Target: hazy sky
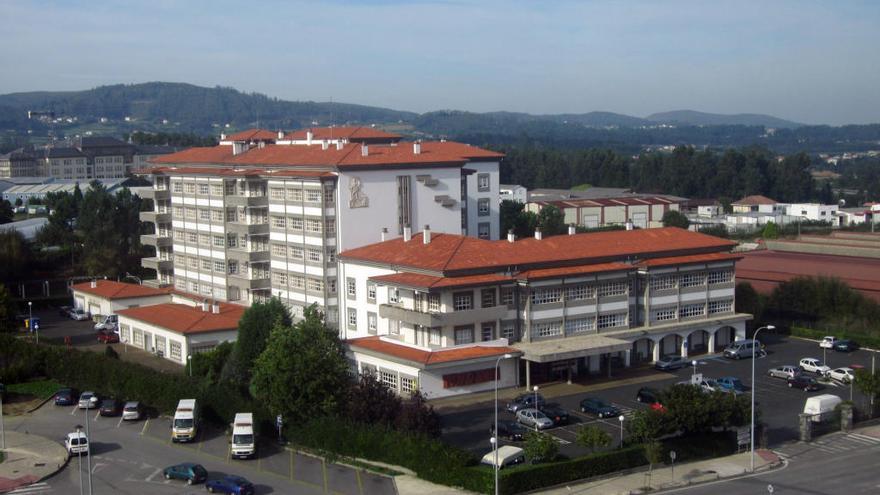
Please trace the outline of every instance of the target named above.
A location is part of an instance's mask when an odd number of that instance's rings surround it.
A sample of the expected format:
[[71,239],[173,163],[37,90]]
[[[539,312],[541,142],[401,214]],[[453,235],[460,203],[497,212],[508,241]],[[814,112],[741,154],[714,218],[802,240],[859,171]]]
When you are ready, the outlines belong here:
[[720,113],[766,113],[800,122],[833,124],[880,122],[880,1],[745,1],[477,1],[473,2],[335,1],[130,1],[0,1],[0,15],[4,28],[0,93],[37,90],[85,89],[104,84],[169,81],[228,86],[286,99],[348,102],[422,112],[441,109],[522,111],[533,113],[577,113],[600,110],[643,116],[656,112],[683,108]]

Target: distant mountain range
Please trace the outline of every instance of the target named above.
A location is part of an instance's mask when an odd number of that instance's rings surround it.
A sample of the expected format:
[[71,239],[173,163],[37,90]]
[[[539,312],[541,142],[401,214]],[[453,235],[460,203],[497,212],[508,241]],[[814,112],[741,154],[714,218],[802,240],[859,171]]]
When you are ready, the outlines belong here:
[[141,84],[105,86],[83,91],[31,92],[0,95],[0,129],[21,129],[28,126],[27,110],[51,112],[57,117],[77,117],[76,124],[112,123],[122,128],[160,128],[171,125],[182,131],[202,133],[218,133],[217,128],[227,124],[236,129],[258,126],[273,129],[301,128],[313,124],[409,124],[418,132],[449,135],[478,132],[494,133],[501,129],[548,122],[594,128],[655,126],[662,124],[685,126],[708,126],[731,125],[795,128],[802,124],[766,115],[754,114],[721,115],[685,110],[659,113],[643,118],[609,112],[543,115],[507,112],[476,113],[459,111],[441,111],[422,114],[356,104],[282,100],[255,93],[245,93],[226,87],[207,88],[183,83],[150,82]]

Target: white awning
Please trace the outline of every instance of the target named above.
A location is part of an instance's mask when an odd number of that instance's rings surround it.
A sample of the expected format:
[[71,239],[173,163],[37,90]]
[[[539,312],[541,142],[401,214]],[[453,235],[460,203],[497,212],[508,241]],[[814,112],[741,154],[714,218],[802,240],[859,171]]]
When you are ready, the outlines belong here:
[[581,336],[545,340],[534,342],[522,342],[513,344],[513,347],[523,352],[522,359],[539,363],[544,363],[562,360],[567,360],[628,350],[632,348],[632,342],[605,336],[592,334]]

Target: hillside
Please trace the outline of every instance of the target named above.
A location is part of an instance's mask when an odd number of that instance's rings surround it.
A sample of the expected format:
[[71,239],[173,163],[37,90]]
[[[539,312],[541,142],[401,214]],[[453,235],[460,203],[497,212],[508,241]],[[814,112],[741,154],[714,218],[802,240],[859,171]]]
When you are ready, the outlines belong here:
[[730,125],[759,126],[777,128],[794,128],[804,126],[802,124],[763,114],[733,114],[729,115],[700,112],[691,110],[677,110],[649,115],[646,119],[653,122],[670,124],[707,126]]

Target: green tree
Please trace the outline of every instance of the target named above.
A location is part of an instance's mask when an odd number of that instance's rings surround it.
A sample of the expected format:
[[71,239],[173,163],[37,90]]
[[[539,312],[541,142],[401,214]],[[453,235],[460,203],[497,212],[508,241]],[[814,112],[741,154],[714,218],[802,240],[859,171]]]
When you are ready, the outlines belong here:
[[371,374],[361,374],[358,381],[350,387],[345,403],[346,415],[353,420],[369,424],[389,426],[394,424],[400,411],[402,402],[399,396],[387,386]]
[[22,201],[21,197],[17,197],[15,201],[15,206],[18,207],[22,206],[23,205],[23,201]]
[[553,437],[548,434],[539,431],[529,430],[525,436],[525,442],[523,448],[526,457],[531,463],[548,462],[555,460],[558,454],[559,446]]
[[500,216],[501,232],[502,236],[506,236],[509,231],[513,229],[514,235],[518,238],[531,237],[537,222],[537,217],[533,212],[525,211],[525,205],[516,201],[508,200],[502,200],[500,207]]
[[0,332],[12,332],[16,330],[16,323],[15,318],[16,310],[16,306],[10,293],[4,284],[0,284]]
[[441,435],[440,417],[428,402],[426,398],[420,391],[416,390],[408,400],[404,400],[397,418],[395,425],[398,430],[412,432],[425,435],[433,438],[437,438]]
[[867,397],[869,402],[868,407],[873,404],[875,408],[880,404],[880,372],[872,372],[866,369],[856,369],[853,384],[863,395]]
[[29,267],[32,257],[32,253],[29,245],[20,232],[12,230],[8,231],[0,232],[0,282],[10,283],[19,280],[29,273]]
[[567,229],[564,219],[564,214],[556,207],[552,205],[548,205],[543,207],[537,216],[537,225],[541,230],[544,236],[549,236],[558,235],[566,233]]
[[306,309],[303,320],[290,327],[278,324],[272,330],[268,344],[254,364],[251,391],[253,396],[264,403],[271,412],[282,414],[291,421],[306,421],[310,418],[336,415],[340,413],[350,383],[349,370],[342,345],[335,330],[329,329],[324,325],[323,316],[314,305]]
[[764,299],[747,281],[736,284],[735,291],[736,312],[751,314],[754,316],[756,321],[761,321],[764,309]]
[[774,239],[778,238],[779,234],[778,226],[773,222],[767,222],[767,223],[762,231],[762,237],[766,239]]
[[663,215],[662,220],[664,227],[678,227],[684,229],[688,229],[690,222],[686,215],[678,211],[674,210],[669,210]]
[[600,448],[604,448],[610,445],[612,440],[610,435],[596,425],[585,425],[578,430],[576,434],[576,443],[584,447],[594,451]]
[[238,336],[228,360],[222,372],[222,378],[245,387],[249,384],[256,359],[263,353],[267,346],[271,329],[277,326],[287,327],[291,326],[291,319],[286,307],[278,298],[273,297],[264,303],[256,302],[246,309],[241,318],[238,325]]
[[645,445],[645,457],[649,464],[648,487],[651,487],[651,480],[653,472],[653,465],[663,462],[664,449],[662,444],[658,441],[651,441]]
[[718,224],[710,226],[700,228],[698,232],[708,235],[710,235],[721,238],[728,238],[729,234],[725,225],[723,224]]
[[639,443],[647,443],[656,440],[668,432],[668,418],[665,411],[660,411],[653,409],[640,409],[635,411],[626,426],[629,437]]
[[14,211],[12,205],[9,201],[4,200],[0,200],[0,224],[3,224],[12,222],[14,218]]

